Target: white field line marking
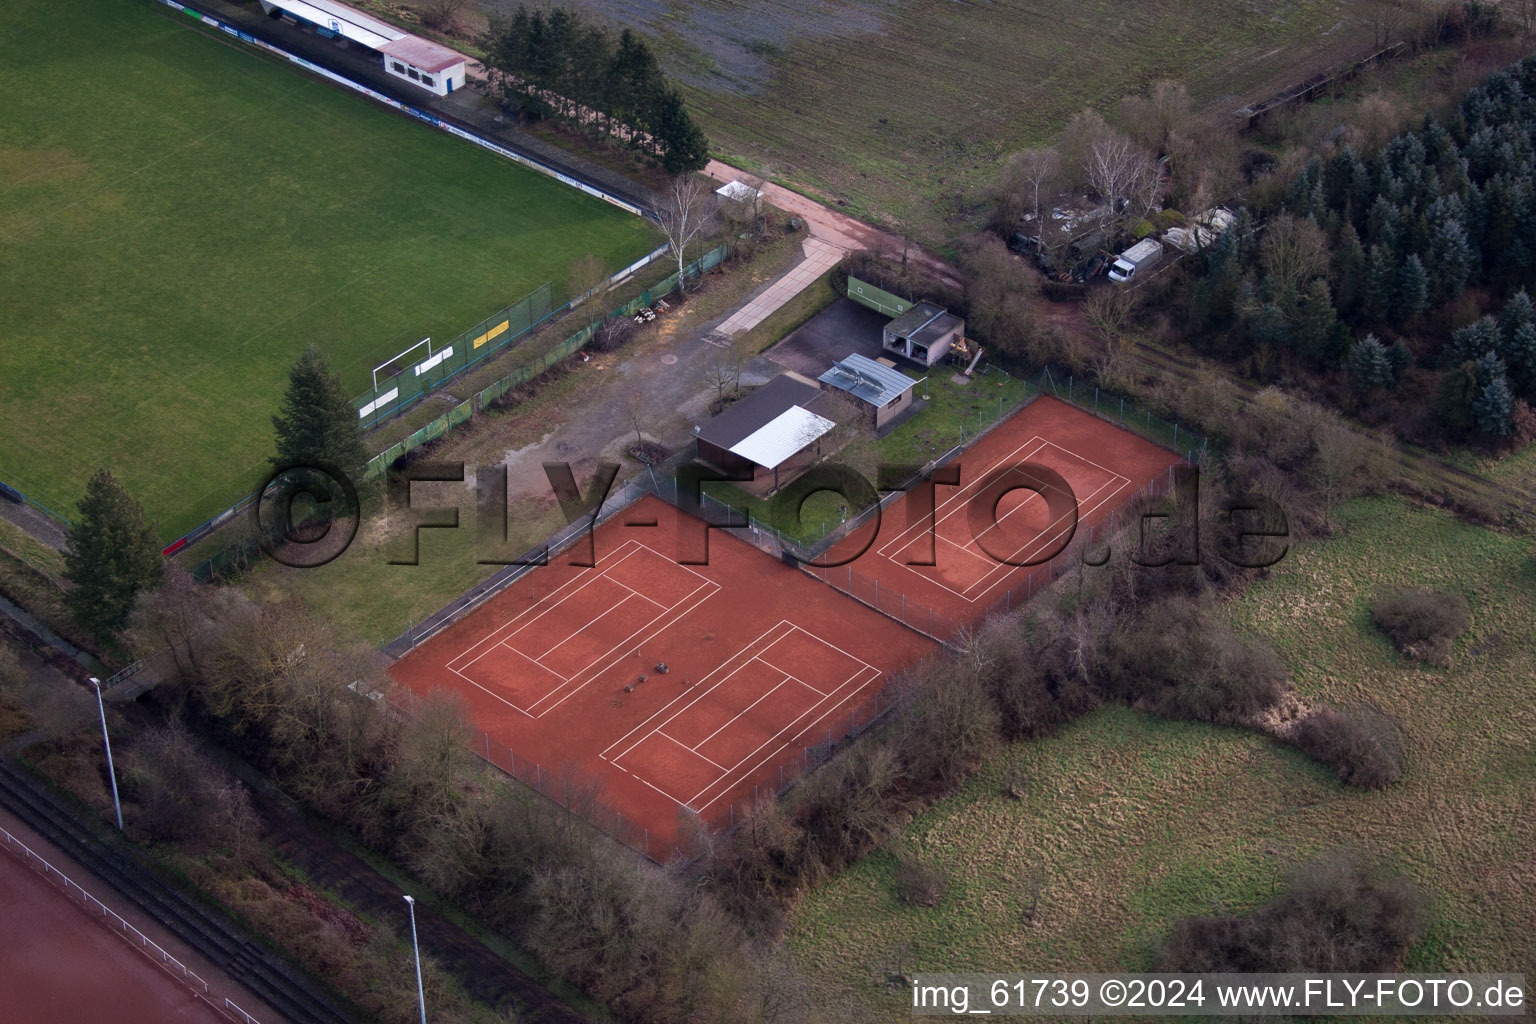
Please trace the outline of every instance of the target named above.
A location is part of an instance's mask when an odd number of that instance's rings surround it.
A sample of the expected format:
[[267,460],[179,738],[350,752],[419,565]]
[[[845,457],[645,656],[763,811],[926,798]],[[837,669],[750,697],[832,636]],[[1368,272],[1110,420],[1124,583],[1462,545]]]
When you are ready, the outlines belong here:
[[[931,518],[935,535],[939,524],[966,506],[970,499],[996,468],[1012,459],[1026,447],[1039,443],[1024,459],[1028,460],[1040,451],[1047,442],[1037,434],[1010,452],[991,462],[970,481],[957,488],[949,488],[950,493],[944,500],[936,503]],[[913,530],[924,530],[929,526],[927,521],[907,525],[900,533],[878,549],[878,554],[891,560],[897,560],[888,551],[892,546],[904,541]],[[903,543],[896,551],[901,552],[907,545]]]
[[[533,612],[538,611],[536,618],[548,613],[560,602],[550,600],[557,597],[564,599],[563,592],[570,589],[573,595],[598,580],[607,578],[608,566],[591,576],[581,575],[574,576],[550,591],[546,598],[539,600],[504,622],[478,641],[473,642],[457,655],[445,662],[445,667],[451,668],[479,646],[484,645],[493,646],[516,630],[510,628]],[[634,546],[613,564],[617,565],[643,546],[637,541],[629,540],[625,546]],[[537,569],[522,579],[529,580],[535,577]]]
[[[1130,479],[1052,442],[1036,436],[1009,455],[992,463],[972,484],[962,488],[934,510],[934,537],[948,541],[953,546],[968,550],[976,539],[971,538],[962,546],[938,534],[937,526],[954,514],[956,510],[951,510],[941,517],[937,514],[939,509],[954,502],[968,500],[964,492],[987,478],[995,468],[1036,439],[1043,443],[1031,453],[1031,457],[1048,445],[1060,452],[1063,456],[1093,467],[1108,475],[1109,479],[1088,495],[1086,501],[1091,502],[1118,480],[1119,484],[1102,500],[1093,503],[1085,514],[1081,510],[1084,500],[1079,498],[1079,520],[1085,520],[1122,490],[1130,484]],[[1001,583],[990,582],[994,576],[1003,573],[1005,577],[1014,569],[1027,568],[1000,563],[979,551],[972,552],[992,566],[981,578],[971,583],[962,591],[951,587],[938,578],[915,572],[920,568],[933,568],[929,566],[910,566],[885,552],[891,545],[902,540],[914,527],[910,526],[890,542],[880,548],[879,553],[902,568],[970,603],[974,603]],[[1070,516],[1063,516],[1048,525],[1043,533],[1051,537],[1047,544],[1055,542],[1059,526]],[[1037,496],[1032,495],[1003,517],[1005,518],[1024,507]],[[980,591],[975,598],[968,595],[979,587]]]
[[[1131,482],[1123,477],[1119,484],[1113,479],[1102,484],[1086,497],[1078,500],[1076,511],[1078,524],[1083,522]],[[1062,527],[1073,515],[1069,511],[1048,524],[1046,529],[1032,542],[1029,557],[1034,557],[1057,542],[1063,532]],[[1034,567],[1017,566],[997,561],[982,553],[992,567],[980,578],[965,588],[962,597],[979,587],[983,595],[997,585],[989,582],[996,573],[1002,572],[1006,575],[1014,569]],[[1010,556],[1017,561],[1025,549],[1021,548]],[[1099,495],[1110,487],[1114,487],[1105,498],[1099,500]],[[981,547],[977,541],[978,552]]]
[[[698,748],[706,743],[749,712],[760,703],[779,691],[787,683],[794,683],[819,695],[824,696],[821,692],[807,686],[791,675],[783,674],[783,678],[772,687],[764,692],[739,712],[730,718],[711,733],[688,749],[698,752]],[[758,662],[768,666],[768,663],[759,658],[755,658],[747,664]],[[671,738],[670,734],[665,732],[665,725],[658,732]],[[676,721],[674,717],[671,721]],[[679,740],[675,742],[683,742]]]
[[[598,573],[590,577],[578,576],[562,584],[551,592],[551,596],[560,595],[560,600],[542,610],[533,618],[519,624],[519,620],[528,616],[532,612],[539,608],[539,603],[524,610],[480,640],[472,644],[443,666],[468,683],[523,714],[531,718],[541,717],[560,703],[552,706],[537,714],[533,714],[529,709],[524,709],[500,694],[494,692],[465,674],[462,670],[454,667],[455,663],[460,662],[476,648],[493,641],[496,647],[504,647],[520,655],[546,671],[560,681],[548,692],[530,707],[536,708],[564,686],[568,685],[575,678],[582,673],[570,676],[566,676],[544,666],[536,659],[507,641],[518,632],[542,616],[555,610],[555,605],[578,593],[583,589],[600,579],[607,579],[663,610],[636,631],[637,633],[683,606],[692,597],[707,586],[714,588],[710,593],[686,609],[680,614],[673,617],[672,621],[679,619],[720,589],[719,585],[687,566],[678,566],[701,580],[700,585],[696,587],[671,607],[665,607],[654,601],[639,594],[632,588],[618,580],[611,577],[610,571],[641,550],[647,551],[670,564],[674,564],[661,553],[643,542],[633,539],[628,539],[618,550],[626,552],[607,565]],[[593,663],[612,653],[620,648],[630,646],[635,634],[631,634],[626,640],[612,647],[603,655],[599,655]],[[572,694],[579,691],[585,684],[585,682],[561,698],[561,703]],[[489,652],[482,652],[463,667],[467,668]],[[609,666],[605,665],[603,669],[593,674],[593,679]],[[592,619],[583,628],[589,626],[598,620]],[[590,664],[581,671],[591,668]],[[509,627],[517,626],[509,632]],[[566,591],[570,593],[561,593]],[[655,635],[654,631],[651,636]],[[569,635],[566,640],[570,639]]]
[[[694,608],[713,597],[721,588],[712,581],[706,581],[673,606],[664,610],[636,629],[623,640],[613,645],[567,681],[572,681],[583,675],[587,676],[552,704],[537,713],[537,717],[542,717],[557,707],[625,657],[625,652],[647,642],[691,612]],[[707,592],[689,605],[689,599],[702,590]],[[591,667],[611,655],[610,659],[594,671]],[[550,694],[534,704],[534,709],[549,699]]]
[[[757,655],[751,655],[742,659],[743,654],[757,648],[764,638],[786,626],[795,627],[787,620],[782,619],[766,629],[734,655],[722,662],[692,685],[689,690],[680,694],[616,740],[600,753],[600,758],[617,762],[640,742],[640,739],[615,755],[612,751],[657,718],[664,715],[680,702],[688,698],[694,689],[698,689],[712,677],[728,667],[740,657],[743,661],[727,674],[726,679]],[[679,712],[712,691],[716,683],[699,691]],[[655,729],[647,730],[646,736]],[[763,644],[764,650],[770,644]]]
[[[703,813],[708,807],[724,798],[735,783],[731,776],[738,776],[743,781],[763,765],[781,755],[814,729],[819,731],[820,724],[840,709],[846,700],[845,691],[856,691],[879,677],[880,671],[871,667],[868,671],[876,672],[874,676],[866,679],[866,670],[859,670],[835,690],[805,710],[792,721],[736,762],[726,774],[689,800],[689,806],[698,813]],[[788,740],[782,740],[754,763],[743,770],[741,766],[758,753],[778,741],[810,715],[816,715]],[[692,806],[699,798],[716,787],[721,787],[720,792],[710,800],[696,807]],[[822,708],[820,715],[814,714]]]

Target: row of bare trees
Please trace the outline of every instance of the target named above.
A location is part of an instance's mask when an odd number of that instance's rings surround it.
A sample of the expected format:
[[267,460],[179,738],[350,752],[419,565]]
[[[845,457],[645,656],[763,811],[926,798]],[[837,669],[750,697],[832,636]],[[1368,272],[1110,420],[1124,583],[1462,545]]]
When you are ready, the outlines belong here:
[[[559,801],[499,780],[479,760],[461,699],[391,696],[380,653],[293,599],[262,603],[233,588],[204,588],[183,574],[172,574],[160,589],[142,597],[131,621],[131,636],[139,651],[176,667],[188,716],[266,771],[285,791],[415,872],[424,882],[493,927],[501,928],[551,968],[611,1008],[619,1020],[648,1024],[694,1019],[789,1024],[810,1018],[804,983],[776,954],[751,948],[741,928],[713,897],[644,861],[591,828],[583,816],[596,810],[596,792],[573,782]],[[223,831],[246,835],[248,815],[240,800],[193,785],[204,762],[176,729],[148,740],[135,766],[141,794],[163,829],[181,829],[191,807],[222,806],[217,822]]]
[[1021,229],[1048,251],[1066,241],[1052,223],[1051,210],[1068,197],[1090,194],[1097,202],[1088,226],[1103,233],[1140,220],[1156,209],[1165,195],[1192,214],[1209,207],[1238,186],[1237,144],[1231,129],[1196,111],[1184,85],[1170,81],[1158,81],[1143,95],[1125,97],[1111,121],[1092,109],[1076,115],[1055,144],[1016,152],[1006,163],[995,192],[994,227],[1006,235]]

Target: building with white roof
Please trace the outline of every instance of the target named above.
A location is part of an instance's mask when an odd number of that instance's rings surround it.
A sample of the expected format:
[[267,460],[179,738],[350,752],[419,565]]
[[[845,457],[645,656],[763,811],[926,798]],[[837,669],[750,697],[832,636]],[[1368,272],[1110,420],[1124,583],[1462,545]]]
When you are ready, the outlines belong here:
[[807,408],[817,403],[820,392],[814,384],[798,374],[785,373],[741,399],[697,430],[698,458],[721,469],[743,477],[744,485],[762,484],[774,490],[793,479],[820,456],[822,439],[838,425],[834,421]]
[[282,14],[302,25],[311,26],[321,35],[342,38],[379,53],[385,71],[435,95],[444,96],[464,85],[469,58],[436,42],[410,34],[395,26],[333,0],[259,0],[268,14]]

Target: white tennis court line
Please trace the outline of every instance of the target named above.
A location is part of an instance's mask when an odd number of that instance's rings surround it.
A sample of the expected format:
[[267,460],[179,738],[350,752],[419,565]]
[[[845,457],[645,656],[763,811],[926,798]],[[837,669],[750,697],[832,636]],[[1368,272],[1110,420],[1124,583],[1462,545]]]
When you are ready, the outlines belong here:
[[[645,624],[572,676],[566,676],[549,668],[525,652],[506,642],[508,638],[530,623],[554,610],[554,606],[600,579],[606,578],[640,597],[634,589],[607,574],[641,548],[673,564],[677,564],[640,540],[629,539],[620,547],[630,549],[595,575],[577,577],[549,591],[551,596],[560,595],[558,600],[540,610],[541,601],[522,611],[482,639],[471,644],[443,666],[468,684],[529,718],[536,719],[548,713],[618,661],[622,656],[615,657],[595,672],[590,671],[592,665],[617,651],[634,647],[638,635],[661,620],[667,620],[637,642],[644,643],[673,624],[719,591],[721,586],[687,566],[677,565],[699,579],[701,583],[671,607],[663,606],[649,598],[645,599],[663,610]],[[454,666],[474,650],[489,642],[521,655],[562,681],[529,708],[535,708],[583,674],[588,678],[567,692],[554,704],[535,714],[466,675]],[[690,599],[706,588],[711,588],[701,597],[689,604]],[[487,652],[483,652],[463,666],[467,668]],[[519,625],[519,621],[537,610],[538,614]],[[560,642],[565,642],[582,630],[578,629]],[[589,626],[597,620],[589,620],[582,628]]]
[[[970,550],[977,538],[970,538],[965,545],[959,545],[938,533],[938,525],[959,512],[997,467],[1012,459],[1023,449],[1040,442],[1026,458],[1032,458],[1049,445],[1064,456],[1095,468],[1108,475],[1108,480],[1078,502],[1079,520],[1085,519],[1131,483],[1129,478],[1035,434],[1031,439],[992,463],[970,484],[958,489],[944,502],[936,506],[933,521],[933,536],[981,558],[991,567],[981,578],[972,582],[963,590],[957,590],[935,576],[917,573],[922,579],[945,590],[968,603],[975,603],[998,585],[991,580],[1000,573],[1005,576],[1015,569],[1024,567],[998,562],[983,552]],[[912,529],[926,527],[927,523],[917,523],[909,526],[889,542],[880,548],[877,553],[912,573],[924,566],[911,566],[886,552],[891,546],[903,542]],[[1047,526],[1047,531],[1053,531],[1045,545],[1056,542],[1054,533],[1071,515],[1063,515]],[[1032,493],[1028,498],[1006,514],[993,525],[997,525],[1039,496]],[[1103,500],[1094,501],[1111,485],[1113,489]],[[976,597],[967,596],[979,587]],[[941,517],[938,512],[952,505]],[[1092,502],[1086,513],[1081,509]]]
[[1011,460],[1026,447],[1039,443],[1025,459],[1031,458],[1041,450],[1047,442],[1036,434],[1007,454],[993,461],[971,481],[950,492],[949,496],[935,505],[932,515],[923,521],[907,525],[898,535],[877,550],[877,554],[895,562],[897,557],[887,552],[894,545],[901,545],[897,550],[898,555],[907,545],[906,536],[915,530],[927,530],[931,519],[933,531],[937,536],[937,526],[955,512],[964,508],[973,494],[997,467]]
[[[735,654],[704,675],[687,690],[677,696],[613,742],[599,754],[599,758],[616,762],[628,753],[659,726],[646,731],[641,737],[618,753],[613,755],[613,750],[658,718],[664,715],[676,705],[687,698],[692,691],[703,685],[747,651],[762,650],[788,635],[796,626],[787,620],[783,619],[769,627]],[[754,658],[755,654],[746,658],[714,683],[698,692],[679,713],[733,675]],[[787,625],[791,629],[764,644],[764,639]]]
[[[783,678],[770,689],[766,690],[755,700],[735,716],[724,723],[713,732],[703,738],[696,744],[687,748],[694,752],[698,753],[700,747],[711,740],[722,731],[731,725],[738,719],[767,698],[782,689],[786,683],[793,683],[820,695],[825,696],[822,692],[806,685],[791,675],[783,674]],[[665,731],[666,725],[658,728],[657,733],[666,736],[683,746],[683,741],[677,739]],[[754,657],[745,664],[751,664],[758,661],[767,666],[768,663],[759,658]],[[716,767],[723,767],[717,764]],[[675,717],[670,721],[675,721]]]
[[[950,494],[949,498],[935,506],[932,525],[936,535],[938,525],[965,510],[969,502],[999,466],[1014,460],[1019,451],[1035,442],[1040,442],[1024,460],[1033,459],[1048,445],[1064,456],[1095,468],[1108,475],[1110,484],[1116,480],[1129,483],[1129,479],[1047,439],[1035,435],[1011,452],[987,466],[975,479]],[[895,557],[887,553],[888,548],[901,541],[915,528],[926,527],[925,523],[911,524],[899,535],[879,549],[878,554],[894,561]],[[990,526],[1000,525],[1003,520],[1025,506],[1038,495],[1032,495]],[[1105,484],[1093,491],[1096,496]]]
[[[535,655],[514,643],[522,629],[502,639],[497,646],[480,654],[465,666],[473,665],[487,656],[498,652],[498,648],[514,651],[543,666],[543,659],[612,611],[619,610],[631,597],[638,597],[665,613],[666,606],[637,593],[630,588],[625,587],[629,592],[617,603],[608,606],[599,617],[575,628],[570,633],[553,643],[541,655]],[[523,629],[539,620],[537,618],[523,624]],[[609,582],[619,583],[611,578]]]
[[[536,611],[535,619],[549,613],[558,600],[551,600],[569,590],[573,594],[602,579],[607,578],[608,569],[613,568],[644,546],[641,542],[631,539],[623,546],[631,548],[614,562],[614,566],[609,566],[589,577],[584,574],[575,576],[551,590],[546,599],[538,600],[478,640],[473,642],[457,655],[445,661],[445,667],[452,669],[464,659],[470,652],[483,645],[494,646],[516,631],[517,623]],[[535,578],[537,570],[526,577],[531,580]]]
[[[1059,540],[1062,525],[1073,518],[1074,512],[1079,523],[1091,516],[1096,510],[1130,485],[1129,479],[1123,478],[1118,484],[1113,480],[1107,481],[1085,498],[1078,499],[1076,509],[1063,514],[1049,524],[1028,557],[1033,558]],[[978,551],[992,566],[983,576],[965,588],[962,597],[979,587],[981,595],[988,592],[997,584],[990,582],[992,577],[1000,573],[1006,577],[1013,569],[1034,567],[1019,566],[997,561],[981,552],[979,542],[973,538],[971,542],[977,544]],[[1011,557],[1017,562],[1024,551],[1013,552]],[[1109,487],[1114,487],[1106,497],[1095,501]],[[973,602],[977,598],[964,597]]]
[[[813,632],[787,620],[780,620],[690,688],[626,733],[598,755],[657,792],[700,814],[727,794],[738,776],[745,777],[813,731],[843,704],[850,689],[856,691],[884,675],[880,669]],[[760,661],[785,678],[692,748],[665,731],[665,727],[748,665]],[[795,718],[726,769],[696,749],[711,740],[749,714],[753,708],[792,682],[820,698],[798,713]],[[721,775],[685,801],[618,762],[655,734],[685,748],[721,771]],[[823,692],[756,653],[741,657],[749,651],[766,651],[798,632],[854,661],[856,669],[830,692]],[[701,805],[694,806],[701,797],[722,786],[720,793]],[[742,767],[767,748],[767,752],[743,771]],[[708,682],[707,686],[696,694],[691,691]]]
[[669,740],[705,761],[717,769],[723,772],[728,769],[702,754],[698,752],[697,747],[689,747],[681,741],[665,733],[658,730],[656,734]]
[[[1000,562],[981,552],[970,548],[971,541],[961,545],[935,532],[936,538],[945,542],[955,549],[982,561],[989,567],[981,577],[967,585],[964,590],[957,590],[945,583],[940,576],[917,573],[918,569],[935,567],[926,565],[909,565],[897,559],[890,559],[894,564],[918,576],[926,582],[939,587],[969,603],[973,603],[998,584],[988,582],[999,573],[1006,574],[1016,569],[1030,567],[1016,566]],[[1127,485],[1128,481],[1118,485],[1108,498],[1093,505],[1088,512],[1088,516]],[[1047,530],[1054,529],[1071,517],[1069,512],[1048,525]],[[1113,485],[1111,480],[1091,494],[1090,499],[1097,497],[1105,488]],[[984,586],[978,598],[968,596],[977,586]],[[1087,518],[1080,513],[1083,502],[1079,501],[1080,518]],[[1054,543],[1056,537],[1052,536],[1046,543]]]
[[[540,711],[536,717],[542,717],[555,709],[625,657],[623,653],[649,641],[679,621],[697,607],[715,596],[722,588],[712,581],[706,579],[672,606],[632,633],[623,641],[610,648],[609,653],[614,656],[594,672],[588,665],[580,674],[587,676],[581,683],[571,688],[557,701]],[[702,595],[689,604],[689,600],[702,591]],[[641,633],[647,629],[651,630],[640,638]],[[655,628],[649,629],[658,622],[662,623]],[[534,706],[548,699],[548,695]],[[591,665],[605,656],[601,655]]]
[[[822,722],[844,705],[846,691],[856,691],[879,678],[882,673],[871,665],[858,670],[840,685],[750,752],[742,757],[725,775],[693,796],[686,806],[700,814],[725,797],[735,782],[731,776],[738,776],[743,781],[762,766],[788,750],[809,733],[819,730]],[[716,796],[704,803],[694,806],[700,797],[717,787],[722,787]],[[769,748],[767,753],[743,770],[741,766],[765,748]],[[805,725],[787,739],[779,739],[803,721]],[[874,676],[868,677],[867,672],[873,672]]]

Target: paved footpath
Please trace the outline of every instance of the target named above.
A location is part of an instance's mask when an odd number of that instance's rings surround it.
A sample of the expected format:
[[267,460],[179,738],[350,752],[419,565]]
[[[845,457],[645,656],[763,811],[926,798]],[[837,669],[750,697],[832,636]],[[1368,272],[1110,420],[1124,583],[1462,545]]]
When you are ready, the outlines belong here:
[[844,258],[846,251],[823,239],[808,235],[802,242],[804,258],[761,293],[748,301],[716,328],[718,333],[731,336],[751,330],[805,289]]

